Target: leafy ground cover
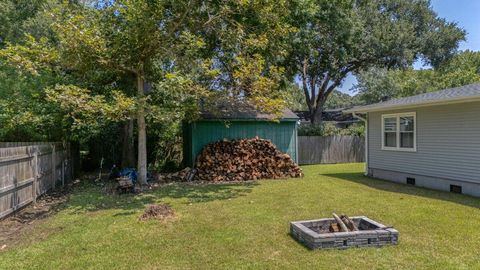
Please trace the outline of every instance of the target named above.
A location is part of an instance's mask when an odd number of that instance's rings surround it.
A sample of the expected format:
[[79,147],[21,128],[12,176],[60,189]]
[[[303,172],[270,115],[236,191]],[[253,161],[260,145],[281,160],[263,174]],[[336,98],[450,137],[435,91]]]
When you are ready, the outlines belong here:
[[[92,184],[84,184],[76,188],[69,201],[56,214],[38,223],[30,230],[19,236],[19,243],[0,252],[0,269],[227,269],[454,269],[480,269],[480,239],[480,199],[467,196],[430,190],[368,178],[362,175],[363,164],[342,164],[338,165],[319,165],[303,167],[306,176],[302,179],[271,180],[252,183],[191,186],[179,184],[170,185],[141,195],[108,195]],[[291,238],[289,232],[289,221],[329,217],[333,211],[350,215],[365,215],[387,225],[392,225],[400,231],[400,244],[396,246],[342,250],[324,250],[310,251]],[[146,206],[153,203],[166,203],[173,207],[176,216],[165,223],[157,220],[143,221],[139,220]]]

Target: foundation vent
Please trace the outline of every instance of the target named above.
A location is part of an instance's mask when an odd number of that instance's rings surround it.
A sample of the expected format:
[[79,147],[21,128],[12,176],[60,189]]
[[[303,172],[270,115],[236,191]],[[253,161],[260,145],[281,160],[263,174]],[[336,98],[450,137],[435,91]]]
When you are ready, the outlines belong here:
[[462,192],[462,186],[454,185],[450,185],[450,192],[454,193],[458,193],[461,194]]
[[452,185],[450,185],[450,192],[462,194],[462,186]]
[[415,185],[416,183],[416,182],[415,178],[409,177],[406,178],[406,183],[410,185]]

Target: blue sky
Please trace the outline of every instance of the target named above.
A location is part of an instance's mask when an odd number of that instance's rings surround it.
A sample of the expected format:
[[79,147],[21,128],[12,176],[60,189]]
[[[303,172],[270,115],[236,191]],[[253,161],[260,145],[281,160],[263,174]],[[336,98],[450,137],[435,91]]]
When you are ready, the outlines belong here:
[[[480,0],[432,0],[431,2],[433,9],[439,16],[451,21],[456,22],[459,26],[467,31],[466,41],[461,43],[458,50],[467,50],[480,51]],[[349,91],[356,81],[354,76],[348,76],[339,90],[346,93],[353,94]],[[419,69],[422,65],[419,63],[414,66]]]

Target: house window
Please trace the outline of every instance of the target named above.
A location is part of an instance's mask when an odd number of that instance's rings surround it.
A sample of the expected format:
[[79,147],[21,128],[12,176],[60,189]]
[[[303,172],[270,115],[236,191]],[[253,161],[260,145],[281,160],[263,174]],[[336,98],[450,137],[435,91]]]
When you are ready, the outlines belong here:
[[394,114],[382,115],[382,149],[385,150],[412,151],[416,151],[416,113],[401,113],[399,114]]
[[387,117],[385,118],[384,119],[384,146],[387,147],[397,147],[397,118],[395,117]]

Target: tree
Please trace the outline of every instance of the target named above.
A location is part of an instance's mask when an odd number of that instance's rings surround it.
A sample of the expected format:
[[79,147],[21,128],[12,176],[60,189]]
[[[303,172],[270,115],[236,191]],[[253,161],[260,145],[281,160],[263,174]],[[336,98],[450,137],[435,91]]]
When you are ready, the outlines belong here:
[[[56,123],[62,116],[55,113],[55,107],[45,102],[43,88],[49,85],[57,83],[59,78],[50,72],[41,72],[35,76],[28,73],[23,73],[17,68],[0,59],[0,140],[35,141],[62,140],[63,130],[59,130]],[[28,32],[37,37],[50,37],[50,18],[39,16],[45,5],[49,5],[54,1],[46,0],[37,0],[33,1],[21,0],[4,0],[0,4],[0,49],[5,48],[10,43],[16,43],[23,44],[27,41],[23,33]]]
[[[276,10],[277,1],[172,1],[139,1],[124,0],[120,1],[72,1],[53,6],[43,12],[44,16],[52,19],[52,39],[33,35],[27,31],[26,42],[9,44],[0,54],[12,65],[20,67],[36,76],[47,71],[58,75],[63,80],[48,88],[46,100],[58,105],[58,111],[64,115],[62,122],[83,139],[87,139],[111,121],[123,121],[129,118],[133,106],[136,114],[138,139],[138,166],[140,182],[145,183],[146,173],[146,124],[161,123],[156,127],[164,127],[167,119],[179,120],[195,114],[200,97],[249,100],[262,110],[275,113],[279,113],[285,104],[282,88],[285,83],[282,68],[275,65],[280,47],[280,38],[289,31],[284,21],[286,10]],[[150,93],[145,95],[145,84]],[[280,3],[285,6],[287,1]]]
[[254,105],[259,110],[280,115],[287,102],[289,84],[285,76],[285,68],[281,66],[280,59],[286,55],[286,40],[293,29],[288,22],[289,6],[287,0],[258,0],[246,1],[229,0],[225,1],[202,1],[202,11],[200,15],[204,23],[197,30],[206,42],[203,53],[212,60],[210,68],[218,73],[210,82],[211,87],[215,92],[214,99],[233,100],[243,99]]
[[393,98],[410,96],[428,92],[480,82],[480,52],[465,51],[453,56],[450,60],[443,63],[435,69],[415,70],[411,69],[395,70],[391,70],[376,68],[358,73],[358,84],[354,87],[363,102],[368,104],[378,102],[382,100]]
[[423,59],[426,63],[437,66],[450,57],[455,51],[459,41],[463,40],[465,35],[464,31],[458,28],[455,23],[450,23],[438,17],[431,9],[429,1],[422,1],[410,0],[405,1],[385,0],[365,1],[343,0],[334,1],[326,0],[292,1],[292,24],[299,30],[293,34],[291,38],[292,42],[290,54],[287,63],[292,75],[298,74],[301,80],[307,106],[312,116],[312,122],[317,123],[321,122],[321,112],[328,98],[335,88],[340,85],[348,74],[355,73],[374,67],[386,67],[390,68],[410,66],[416,59]]
[[37,16],[39,12],[41,12],[45,5],[54,5],[52,0],[5,0],[0,2],[0,10],[3,10],[0,14],[0,47],[3,47],[7,41],[19,41],[23,39],[25,31],[27,31],[34,35],[39,36],[41,35],[46,36],[48,35],[48,21]]
[[343,93],[337,90],[333,90],[330,96],[326,101],[324,105],[325,110],[326,109],[332,109],[349,108],[359,104],[359,101],[357,96],[350,96],[349,94]]
[[400,87],[399,82],[397,77],[395,76],[388,70],[384,68],[373,68],[361,72],[357,75],[357,79],[358,83],[354,85],[353,90],[357,92],[361,100],[366,104],[370,104],[375,103],[386,100],[398,95],[400,91]]
[[[32,71],[47,68],[59,69],[68,73],[75,73],[79,76],[86,76],[90,79],[95,76],[120,76],[124,78],[130,78],[131,84],[136,90],[136,117],[138,129],[138,179],[141,184],[146,184],[147,166],[146,129],[145,118],[148,100],[145,94],[146,79],[153,73],[158,74],[157,70],[168,70],[178,59],[175,49],[180,47],[181,37],[189,35],[184,28],[186,19],[191,18],[192,3],[180,1],[92,1],[85,4],[72,2],[61,5],[51,10],[48,15],[52,16],[54,21],[53,30],[57,39],[54,43],[43,39],[31,38],[32,42],[23,47],[17,46],[12,46],[5,51],[11,62],[22,62],[24,67],[31,67]],[[81,95],[90,93],[73,87],[57,87],[58,92],[68,93],[64,90]],[[113,89],[104,88],[105,92]],[[94,104],[105,104],[99,101]]]

